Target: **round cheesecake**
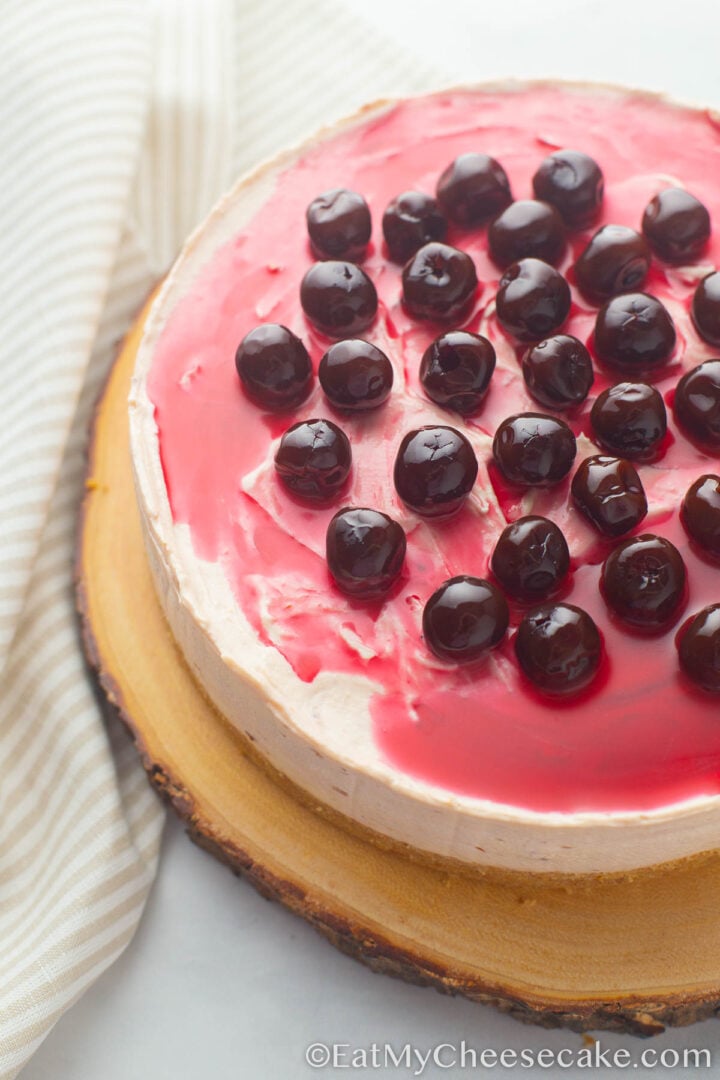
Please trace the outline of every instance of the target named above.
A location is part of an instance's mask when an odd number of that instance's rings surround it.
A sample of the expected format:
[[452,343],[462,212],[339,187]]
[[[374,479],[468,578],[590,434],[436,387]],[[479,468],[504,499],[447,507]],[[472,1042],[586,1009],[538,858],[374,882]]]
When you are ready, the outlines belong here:
[[[636,92],[539,84],[449,92],[375,106],[243,178],[188,241],[153,305],[139,350],[130,399],[131,451],[139,508],[152,573],[171,633],[209,699],[272,768],[349,825],[424,856],[475,866],[555,874],[625,873],[720,847],[720,697],[681,660],[683,640],[702,668],[689,620],[720,601],[718,556],[689,532],[683,502],[693,483],[717,472],[720,449],[701,427],[712,367],[719,346],[693,304],[699,286],[720,263],[720,230],[677,253],[645,211],[663,192],[688,192],[720,223],[720,131],[715,117]],[[321,323],[307,285],[329,255],[312,242],[309,207],[323,194],[341,189],[361,195],[370,211],[371,235],[345,262],[378,303],[348,330]],[[343,588],[328,561],[330,522],[345,508],[371,508],[400,526],[407,548],[391,583],[371,596]],[[478,468],[459,504],[443,515],[413,500],[397,471],[408,435],[428,429],[453,432]],[[427,307],[424,276],[438,254],[423,247],[401,262],[381,224],[387,207],[404,191],[437,195],[438,231],[460,265],[459,288],[444,309]],[[306,348],[313,369],[299,402],[268,408],[239,377],[235,354],[249,334],[264,326],[283,327]],[[429,602],[447,581],[477,578],[507,613],[507,621],[470,662],[444,651],[432,637]],[[547,595],[519,595],[496,553],[508,527],[529,516],[554,523],[568,547],[569,564]],[[339,429],[352,454],[348,473],[322,501],[288,487],[281,470],[288,429],[311,421]],[[321,361],[337,338],[365,339],[392,365],[392,387],[379,404],[355,410],[334,402],[318,376]],[[494,353],[494,369],[471,411],[433,395],[424,357],[441,335],[460,330],[479,336]],[[607,444],[628,437],[622,423],[604,427],[599,408],[623,381],[659,394],[667,429],[629,463]],[[553,418],[571,452],[570,466],[525,483],[512,470],[503,439],[515,417]],[[595,212],[555,214],[542,163],[568,149],[587,155],[603,174]],[[532,635],[549,608],[555,618],[584,618],[588,678],[553,683]],[[647,560],[647,536],[677,572],[676,594],[662,621],[650,624],[627,559]],[[497,204],[471,217],[449,192],[465,155],[489,155],[504,176]],[[534,349],[559,334],[572,336],[590,354],[563,401]],[[517,220],[527,200],[552,231],[539,248],[547,260],[512,256],[530,250]],[[549,322],[528,323],[525,280],[536,286],[553,293]],[[642,509],[618,526],[616,488],[599,509],[594,476],[610,472],[624,502]],[[627,244],[626,279],[616,277]]]

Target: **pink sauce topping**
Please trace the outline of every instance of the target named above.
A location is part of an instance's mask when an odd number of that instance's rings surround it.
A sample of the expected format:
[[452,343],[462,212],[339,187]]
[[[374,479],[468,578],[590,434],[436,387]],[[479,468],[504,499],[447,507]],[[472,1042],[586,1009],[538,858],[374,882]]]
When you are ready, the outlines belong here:
[[[702,267],[720,266],[720,130],[704,113],[669,108],[647,100],[565,92],[548,88],[506,95],[450,93],[405,103],[313,150],[280,177],[268,202],[241,233],[218,251],[172,314],[160,341],[148,387],[160,434],[161,455],[174,520],[188,525],[197,556],[221,563],[239,605],[263,641],[278,648],[301,679],[311,680],[323,670],[364,674],[382,687],[371,702],[374,736],[381,753],[396,768],[448,790],[541,811],[645,810],[694,796],[720,792],[720,701],[689,687],[679,675],[674,635],[687,616],[720,599],[720,571],[691,549],[678,518],[679,501],[697,475],[717,471],[717,462],[690,445],[669,414],[670,431],[663,454],[654,464],[639,466],[651,509],[637,532],[652,531],[673,540],[685,559],[689,581],[688,604],[671,631],[659,637],[641,637],[611,621],[598,590],[600,565],[610,549],[569,504],[567,481],[552,490],[525,494],[504,487],[491,464],[490,439],[500,421],[512,413],[538,409],[524,387],[517,349],[496,324],[492,303],[501,273],[488,257],[485,230],[451,233],[448,240],[472,254],[482,286],[466,327],[491,337],[499,357],[484,410],[469,423],[428,403],[416,377],[422,352],[442,328],[411,320],[400,304],[400,269],[385,258],[380,226],[383,210],[394,195],[411,188],[433,193],[439,172],[458,154],[478,149],[499,159],[510,177],[515,199],[532,197],[531,176],[546,154],[567,146],[594,156],[606,176],[606,195],[601,222],[638,226],[650,197],[666,186],[684,185],[707,205],[716,228]],[[299,305],[299,283],[311,261],[305,228],[304,209],[316,194],[340,185],[364,194],[373,213],[373,241],[364,265],[381,297],[378,320],[365,336],[387,352],[396,368],[391,400],[375,413],[352,417],[336,414],[317,387],[295,415],[268,415],[245,399],[235,371],[234,354],[241,337],[261,322],[281,322],[304,339],[316,367],[329,342],[308,326]],[[566,702],[542,698],[518,671],[510,634],[504,644],[481,665],[458,669],[435,660],[421,639],[421,607],[443,579],[463,572],[484,578],[495,540],[506,523],[528,512],[548,515],[564,530],[574,559],[570,579],[560,597],[589,611],[604,635],[607,660],[592,688]],[[393,488],[392,463],[404,432],[431,422],[447,423],[467,431],[481,460],[475,498],[450,522],[427,524],[399,504]],[[409,534],[406,573],[390,598],[380,605],[349,601],[331,584],[323,555],[328,519],[342,505],[370,505],[400,520]],[[339,422],[351,440],[354,462],[350,487],[334,507],[304,508],[282,491],[271,467],[276,439],[294,420],[319,416]],[[675,356],[654,380],[669,406],[680,374],[714,354],[689,323],[688,305],[702,268],[671,269],[655,261],[644,288],[668,305],[679,335]],[[596,380],[587,403],[568,418],[576,433],[592,438],[588,415],[594,399],[604,388],[629,376],[596,367]],[[563,331],[589,341],[597,309],[573,291],[573,309]],[[572,235],[561,270],[567,273],[592,231]],[[580,439],[577,462],[596,449]]]

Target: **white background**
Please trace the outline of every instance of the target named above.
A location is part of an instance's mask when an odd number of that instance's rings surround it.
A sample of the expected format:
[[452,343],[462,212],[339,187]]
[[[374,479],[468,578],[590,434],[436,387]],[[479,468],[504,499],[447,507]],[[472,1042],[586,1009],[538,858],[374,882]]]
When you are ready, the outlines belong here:
[[[568,1032],[542,1032],[473,1004],[376,976],[333,950],[304,923],[261,898],[247,885],[192,845],[174,819],[168,822],[160,871],[142,925],[127,952],[64,1017],[22,1074],[24,1080],[285,1080],[309,1076],[358,1075],[352,1069],[312,1071],[302,1062],[306,1045],[318,1041],[367,1046],[374,1042],[413,1043],[421,1048],[464,1040],[478,1048],[581,1047],[581,1037]],[[424,63],[436,61],[455,73],[455,82],[528,75],[614,81],[661,90],[720,109],[720,3],[703,0],[670,3],[639,0],[496,0],[338,0],[418,54]],[[658,1037],[653,1048],[709,1047],[720,1071],[720,1028],[712,1021]],[[562,1077],[588,1074],[566,1069],[498,1069],[495,1075]],[[631,1038],[600,1034],[604,1047],[626,1046],[637,1056],[647,1044]],[[442,1070],[429,1066],[424,1077],[481,1075],[483,1071]],[[411,1071],[378,1069],[368,1075],[409,1076]],[[369,84],[366,98],[377,98],[384,88]]]

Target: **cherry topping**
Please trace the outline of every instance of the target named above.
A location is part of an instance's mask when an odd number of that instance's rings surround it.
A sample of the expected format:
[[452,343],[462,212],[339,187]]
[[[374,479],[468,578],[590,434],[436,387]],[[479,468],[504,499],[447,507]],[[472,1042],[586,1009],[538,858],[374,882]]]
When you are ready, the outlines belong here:
[[548,203],[531,200],[518,200],[507,207],[489,226],[488,239],[490,252],[495,262],[502,268],[524,257],[534,257],[554,264],[560,259],[565,249],[566,238],[563,220],[558,211]]
[[476,412],[480,407],[487,393],[496,362],[495,349],[485,337],[456,329],[446,333],[435,339],[425,352],[421,362],[419,375],[421,384],[429,398],[440,405],[465,415]]
[[346,339],[332,345],[321,359],[318,372],[320,384],[329,401],[339,409],[349,411],[366,411],[377,407],[387,400],[392,388],[394,375],[392,365],[385,353],[369,342],[359,339]]
[[555,409],[566,409],[580,404],[585,400],[594,381],[592,362],[589,351],[581,341],[571,335],[557,335],[538,343],[525,353],[522,363],[523,375],[530,394],[542,405]]
[[245,336],[238,347],[235,358],[236,368],[243,387],[249,398],[266,409],[280,411],[297,406],[307,397],[312,387],[313,377],[311,361],[303,342],[284,326],[270,323],[256,327]]
[[505,635],[510,620],[507,603],[499,590],[488,581],[469,576],[456,576],[443,583],[428,600],[423,611],[423,633],[427,646],[441,659],[460,662],[468,662],[479,658],[483,653],[497,645]]
[[706,474],[697,479],[686,492],[681,508],[681,520],[689,536],[706,551],[716,557],[720,556],[720,475]]
[[512,264],[505,272],[500,281],[496,299],[496,310],[498,319],[505,330],[521,341],[529,342],[548,337],[561,326],[569,314],[571,303],[571,296],[568,284],[559,272],[548,264],[536,258],[525,258]]
[[602,641],[595,623],[585,611],[573,605],[560,603],[541,607],[528,613],[521,622],[515,638],[515,650],[520,666],[528,678],[546,693],[561,695],[577,691],[588,685],[596,674],[602,657]]
[[384,237],[391,257],[395,262],[404,263],[424,245],[431,241],[444,241],[447,234],[447,221],[434,198],[421,192],[411,190],[396,196],[389,204],[384,213],[382,224]]
[[692,317],[697,331],[704,340],[715,345],[720,345],[720,271],[713,271],[700,281],[694,293],[691,310]]
[[680,553],[672,543],[664,538],[650,534],[643,534],[623,541],[607,558],[603,566],[601,578],[601,590],[607,604],[622,621],[636,628],[651,631],[663,630],[674,620],[685,599],[686,569]]
[[679,382],[675,392],[674,405],[676,417],[688,436],[709,448],[716,449],[720,446],[720,359],[712,359],[706,361],[684,375]]
[[300,297],[303,310],[310,321],[327,336],[337,338],[355,335],[368,327],[373,321],[377,312],[377,294],[374,284],[364,271],[352,262],[336,261],[326,261],[314,264],[306,273],[301,284]]
[[509,417],[498,426],[493,443],[493,453],[496,464],[507,481],[522,486],[550,486],[559,482],[566,476],[572,466],[576,452],[576,442],[574,434],[567,424],[557,418],[538,413],[526,413]]
[[672,319],[663,304],[654,297],[644,293],[629,293],[610,299],[598,312],[595,327],[595,348],[598,357],[607,364],[631,371],[655,368],[667,362],[675,345],[676,335]]
[[358,262],[364,257],[371,233],[371,217],[368,205],[362,195],[347,189],[339,188],[325,192],[314,199],[307,208],[306,215],[308,232],[313,253],[320,259],[338,259]]
[[283,434],[275,455],[275,469],[282,483],[297,497],[312,502],[328,502],[343,488],[350,472],[352,457],[350,443],[344,432],[332,422],[324,419],[312,419],[294,424]]
[[694,196],[681,188],[668,188],[657,194],[646,207],[642,220],[642,230],[654,252],[661,258],[670,263],[681,263],[693,260],[703,253],[710,235],[710,218],[707,208]]
[[483,153],[466,153],[461,155],[446,168],[439,179],[437,187],[438,202],[449,218],[461,226],[470,227],[478,225],[501,211],[512,201],[509,180],[502,166],[494,159]]
[[599,395],[592,407],[591,420],[593,431],[597,441],[605,449],[621,457],[641,460],[651,457],[666,434],[667,418],[664,401],[658,390],[645,383],[621,382],[607,389]]
[[563,533],[552,521],[540,516],[526,516],[507,526],[502,532],[491,557],[491,569],[503,589],[513,597],[523,600],[535,600],[546,597],[556,590],[568,572],[570,563],[569,549]]
[[592,238],[575,265],[575,273],[578,286],[585,296],[591,300],[601,302],[617,294],[637,289],[645,281],[650,263],[650,249],[644,237],[633,229],[626,226],[609,224],[602,227]]
[[406,551],[406,538],[403,528],[387,515],[374,509],[345,507],[333,516],[328,526],[326,541],[326,552],[329,571],[339,588],[350,596],[370,599],[380,597],[390,589],[401,572]]
[[406,434],[400,444],[394,467],[394,483],[399,496],[415,512],[426,517],[447,517],[459,510],[472,488],[478,472],[478,463],[471,444],[465,436],[453,428],[442,426],[427,426]]
[[597,215],[603,200],[604,184],[602,172],[594,160],[584,153],[572,150],[559,150],[547,157],[540,165],[533,178],[533,188],[536,198],[550,203],[557,208],[568,226],[572,227],[587,226]]
[[445,321],[459,318],[466,313],[474,298],[477,286],[477,277],[474,262],[468,254],[448,245],[438,242],[430,242],[421,247],[405,266],[402,273],[403,297],[404,303],[409,312],[416,317]]
[[606,536],[619,537],[638,525],[647,514],[648,505],[643,486],[636,470],[628,461],[614,457],[599,455],[586,458],[580,465],[572,479],[571,492],[577,508]]
[[714,692],[720,691],[720,604],[714,604],[703,609],[681,629],[678,641],[679,659],[682,671],[695,683],[707,691]]

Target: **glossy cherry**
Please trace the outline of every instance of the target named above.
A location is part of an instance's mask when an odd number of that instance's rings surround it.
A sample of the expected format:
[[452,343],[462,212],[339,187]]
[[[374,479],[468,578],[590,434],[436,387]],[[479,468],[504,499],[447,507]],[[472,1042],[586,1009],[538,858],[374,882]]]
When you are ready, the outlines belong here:
[[415,317],[440,321],[460,320],[467,312],[474,299],[478,283],[474,262],[468,254],[444,243],[431,242],[421,247],[405,266],[402,273],[403,301],[407,310]]
[[442,426],[427,426],[406,434],[400,443],[394,467],[394,482],[398,495],[415,512],[426,517],[446,517],[455,513],[462,507],[477,477],[478,463],[472,446],[466,437],[454,428]]
[[385,211],[382,224],[384,236],[390,256],[394,261],[403,264],[428,242],[445,240],[447,233],[447,219],[440,209],[435,198],[422,192],[410,190],[396,196],[388,205]]
[[640,382],[621,382],[603,391],[594,402],[591,412],[591,422],[594,435],[598,443],[606,450],[620,457],[635,460],[644,460],[652,457],[665,436],[667,428],[667,416],[664,401],[658,390],[648,384]]
[[493,443],[493,455],[498,468],[508,482],[521,486],[550,486],[559,482],[568,474],[576,455],[576,441],[573,432],[565,422],[557,418],[539,413],[525,413],[509,417],[498,426]]
[[282,437],[275,455],[275,469],[280,480],[296,497],[309,502],[327,502],[337,495],[346,483],[351,468],[352,458],[351,446],[345,433],[331,421],[323,419],[312,419],[299,422],[291,426]]
[[515,639],[515,650],[518,661],[526,676],[546,694],[565,695],[577,692],[587,686],[596,675],[602,658],[602,638],[592,618],[585,611],[573,605],[561,603],[538,608],[528,613],[520,623]]
[[328,526],[326,537],[326,554],[329,571],[339,588],[349,596],[367,599],[382,597],[394,584],[401,573],[406,551],[406,538],[403,528],[387,515],[375,509],[346,507],[334,515]]
[[704,551],[716,558],[720,558],[720,476],[712,474],[703,474],[691,485],[684,498],[681,507],[681,519],[687,533]]
[[328,260],[314,264],[305,274],[301,284],[300,294],[301,304],[308,319],[321,331],[330,337],[337,338],[355,336],[367,328],[376,318],[378,299],[374,284],[363,270],[352,262]]
[[563,533],[555,523],[541,516],[527,516],[519,519],[506,527],[501,534],[491,557],[490,565],[493,573],[504,590],[513,597],[524,601],[544,599],[556,591],[568,573],[570,562],[569,549]]
[[675,392],[674,407],[676,418],[687,435],[694,441],[711,450],[716,451],[720,448],[720,359],[712,359],[702,363],[683,376],[679,382]]
[[469,228],[479,225],[505,208],[512,200],[508,177],[499,162],[483,153],[465,153],[456,158],[441,174],[437,187],[437,196],[439,204],[448,217],[458,225]]
[[607,604],[621,621],[637,629],[652,632],[666,629],[678,615],[685,599],[686,569],[682,557],[676,547],[667,539],[651,534],[643,534],[624,541],[613,550],[604,563],[601,576],[601,590]]
[[236,368],[242,385],[249,398],[262,407],[272,411],[281,411],[298,406],[307,398],[313,383],[312,364],[308,353],[302,341],[284,326],[277,324],[264,324],[255,328],[245,336],[238,347],[235,358]]
[[499,643],[505,635],[509,621],[508,604],[498,589],[486,580],[464,575],[446,580],[429,598],[423,612],[423,635],[428,646],[440,659],[458,662],[467,662],[476,660]]
[[575,228],[584,227],[596,218],[602,205],[604,186],[603,174],[595,161],[585,153],[569,149],[561,149],[548,156],[540,165],[533,178],[533,188],[536,198],[548,202],[557,208],[568,226]]
[[653,198],[645,209],[642,220],[642,231],[656,255],[670,263],[684,263],[697,259],[706,248],[710,235],[710,217],[707,209],[691,192],[673,186],[662,191]]
[[572,408],[580,404],[586,399],[594,380],[593,368],[590,353],[583,343],[571,335],[561,334],[545,339],[527,350],[522,361],[522,369],[525,382],[532,396],[540,404],[549,408],[562,410]]
[[510,265],[501,278],[496,298],[496,311],[499,322],[507,332],[522,342],[530,342],[543,339],[554,333],[562,324],[570,312],[571,298],[569,286],[561,274],[552,266],[536,258],[525,258]]
[[720,692],[720,604],[713,604],[703,609],[683,626],[678,636],[678,647],[680,667],[689,679],[704,690],[714,693]]
[[475,413],[481,407],[487,393],[496,362],[495,350],[487,338],[461,330],[452,330],[436,338],[426,350],[421,361],[419,376],[423,388],[430,399],[442,406],[465,415]]
[[572,479],[571,492],[576,506],[600,532],[609,537],[618,537],[636,527],[647,515],[648,505],[643,486],[638,473],[630,462],[612,456],[597,455],[586,458],[580,465]]
[[557,263],[563,255],[566,244],[565,225],[559,212],[550,204],[534,200],[519,200],[512,203],[493,220],[488,229],[488,243],[491,256],[501,268],[525,257],[534,257],[552,264]]
[[664,305],[656,298],[644,293],[628,293],[610,299],[600,310],[596,319],[594,339],[596,353],[599,359],[608,364],[629,372],[634,372],[657,368],[667,362],[675,346],[676,334],[672,319]]
[[649,270],[651,255],[647,241],[641,234],[628,226],[608,224],[602,227],[592,238],[575,265],[575,275],[578,286],[583,294],[594,302],[602,302],[617,294],[637,290],[643,283]]
[[306,217],[308,232],[313,253],[321,259],[347,260],[358,263],[364,257],[371,234],[371,216],[367,202],[359,193],[343,188],[336,188],[319,195],[307,206]]
[[319,380],[326,397],[337,409],[354,412],[366,411],[376,408],[387,400],[392,388],[394,375],[392,365],[385,353],[374,345],[361,339],[347,339],[333,344],[321,359],[318,372]]

